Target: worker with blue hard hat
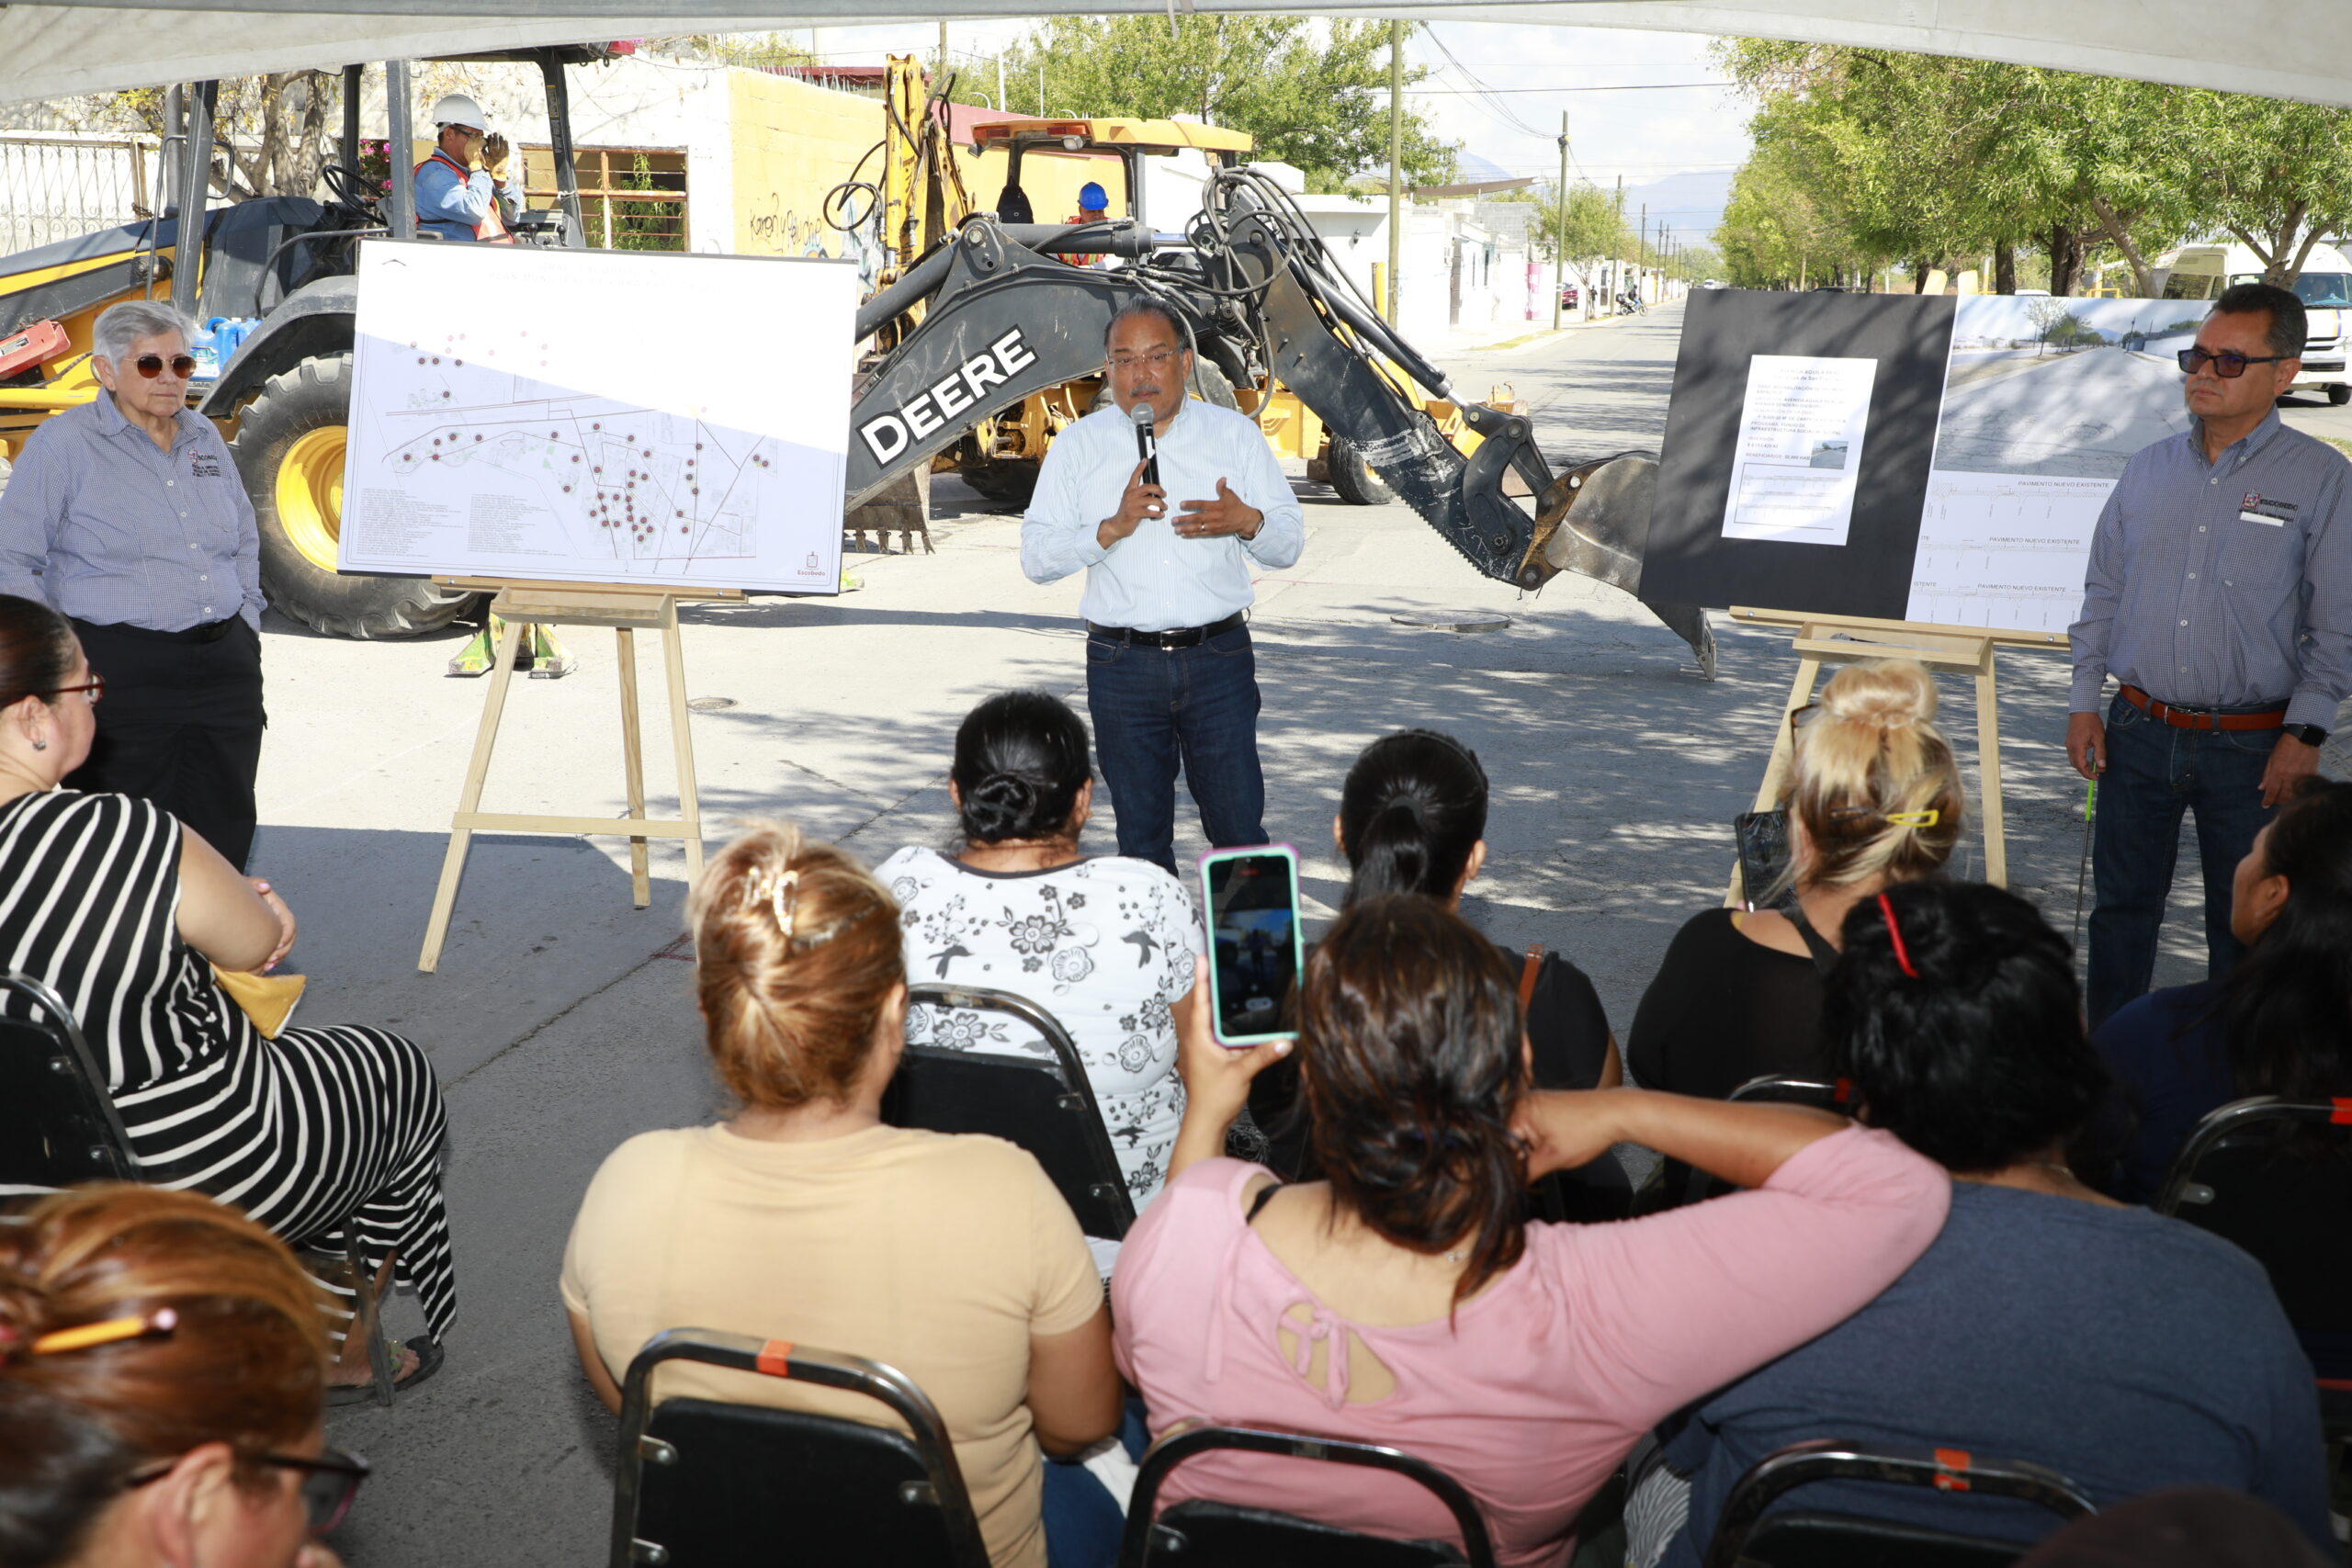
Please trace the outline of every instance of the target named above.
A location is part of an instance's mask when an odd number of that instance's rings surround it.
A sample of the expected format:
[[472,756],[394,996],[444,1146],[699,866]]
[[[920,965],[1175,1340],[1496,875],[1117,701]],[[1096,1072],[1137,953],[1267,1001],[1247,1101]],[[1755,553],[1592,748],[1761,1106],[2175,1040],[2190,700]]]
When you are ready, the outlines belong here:
[[[1107,218],[1108,197],[1104,187],[1097,182],[1088,181],[1080,189],[1078,199],[1080,211],[1067,219],[1067,222],[1074,224],[1100,221]],[[1071,265],[1088,268],[1108,266],[1110,259],[1106,256],[1057,253],[1057,258]]]

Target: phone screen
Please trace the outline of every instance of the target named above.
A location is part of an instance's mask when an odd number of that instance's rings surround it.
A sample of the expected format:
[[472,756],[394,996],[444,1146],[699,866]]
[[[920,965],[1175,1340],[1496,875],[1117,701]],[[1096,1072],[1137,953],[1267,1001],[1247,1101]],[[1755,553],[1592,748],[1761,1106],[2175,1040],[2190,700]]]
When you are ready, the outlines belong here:
[[1271,849],[1211,859],[1205,866],[1211,945],[1212,1001],[1216,1034],[1222,1043],[1237,1044],[1296,1034],[1293,997],[1297,983],[1300,915],[1295,858],[1289,852]]

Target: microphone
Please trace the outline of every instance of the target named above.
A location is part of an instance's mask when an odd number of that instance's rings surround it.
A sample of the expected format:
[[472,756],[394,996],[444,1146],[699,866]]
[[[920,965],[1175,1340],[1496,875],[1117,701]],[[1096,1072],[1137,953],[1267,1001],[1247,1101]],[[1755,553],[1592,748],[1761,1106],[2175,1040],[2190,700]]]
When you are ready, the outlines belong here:
[[1136,428],[1138,457],[1145,465],[1142,483],[1157,485],[1160,482],[1158,466],[1154,412],[1148,402],[1138,402],[1130,411],[1129,416]]

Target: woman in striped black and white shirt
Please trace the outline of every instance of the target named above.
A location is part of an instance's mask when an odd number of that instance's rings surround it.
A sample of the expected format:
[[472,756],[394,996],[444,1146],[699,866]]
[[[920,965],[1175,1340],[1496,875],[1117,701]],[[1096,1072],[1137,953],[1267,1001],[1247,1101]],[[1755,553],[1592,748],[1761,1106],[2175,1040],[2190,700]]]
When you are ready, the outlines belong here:
[[[243,972],[273,967],[295,940],[295,918],[267,884],[247,881],[199,836],[149,802],[126,795],[63,791],[57,784],[88,755],[102,687],[63,617],[35,601],[0,594],[0,970],[43,981],[65,1001],[98,1057],[146,1181],[209,1193],[291,1241],[339,1252],[351,1243],[337,1228],[356,1213],[356,1245],[371,1274],[393,1255],[396,1278],[419,1294],[430,1336],[401,1348],[398,1371],[411,1384],[435,1368],[456,1303],[438,1164],[446,1118],[439,1087],[424,1051],[399,1034],[357,1026],[288,1029],[267,1039],[215,981],[212,967]],[[329,1372],[331,1382],[365,1380],[366,1361],[358,1362]]]

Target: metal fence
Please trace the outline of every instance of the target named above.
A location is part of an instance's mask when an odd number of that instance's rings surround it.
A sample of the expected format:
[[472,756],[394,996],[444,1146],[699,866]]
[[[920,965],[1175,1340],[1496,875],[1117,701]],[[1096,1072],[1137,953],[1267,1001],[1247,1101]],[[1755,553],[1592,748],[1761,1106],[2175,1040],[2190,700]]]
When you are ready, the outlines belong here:
[[0,256],[150,217],[157,174],[158,141],[149,135],[76,135],[53,133],[0,133]]

